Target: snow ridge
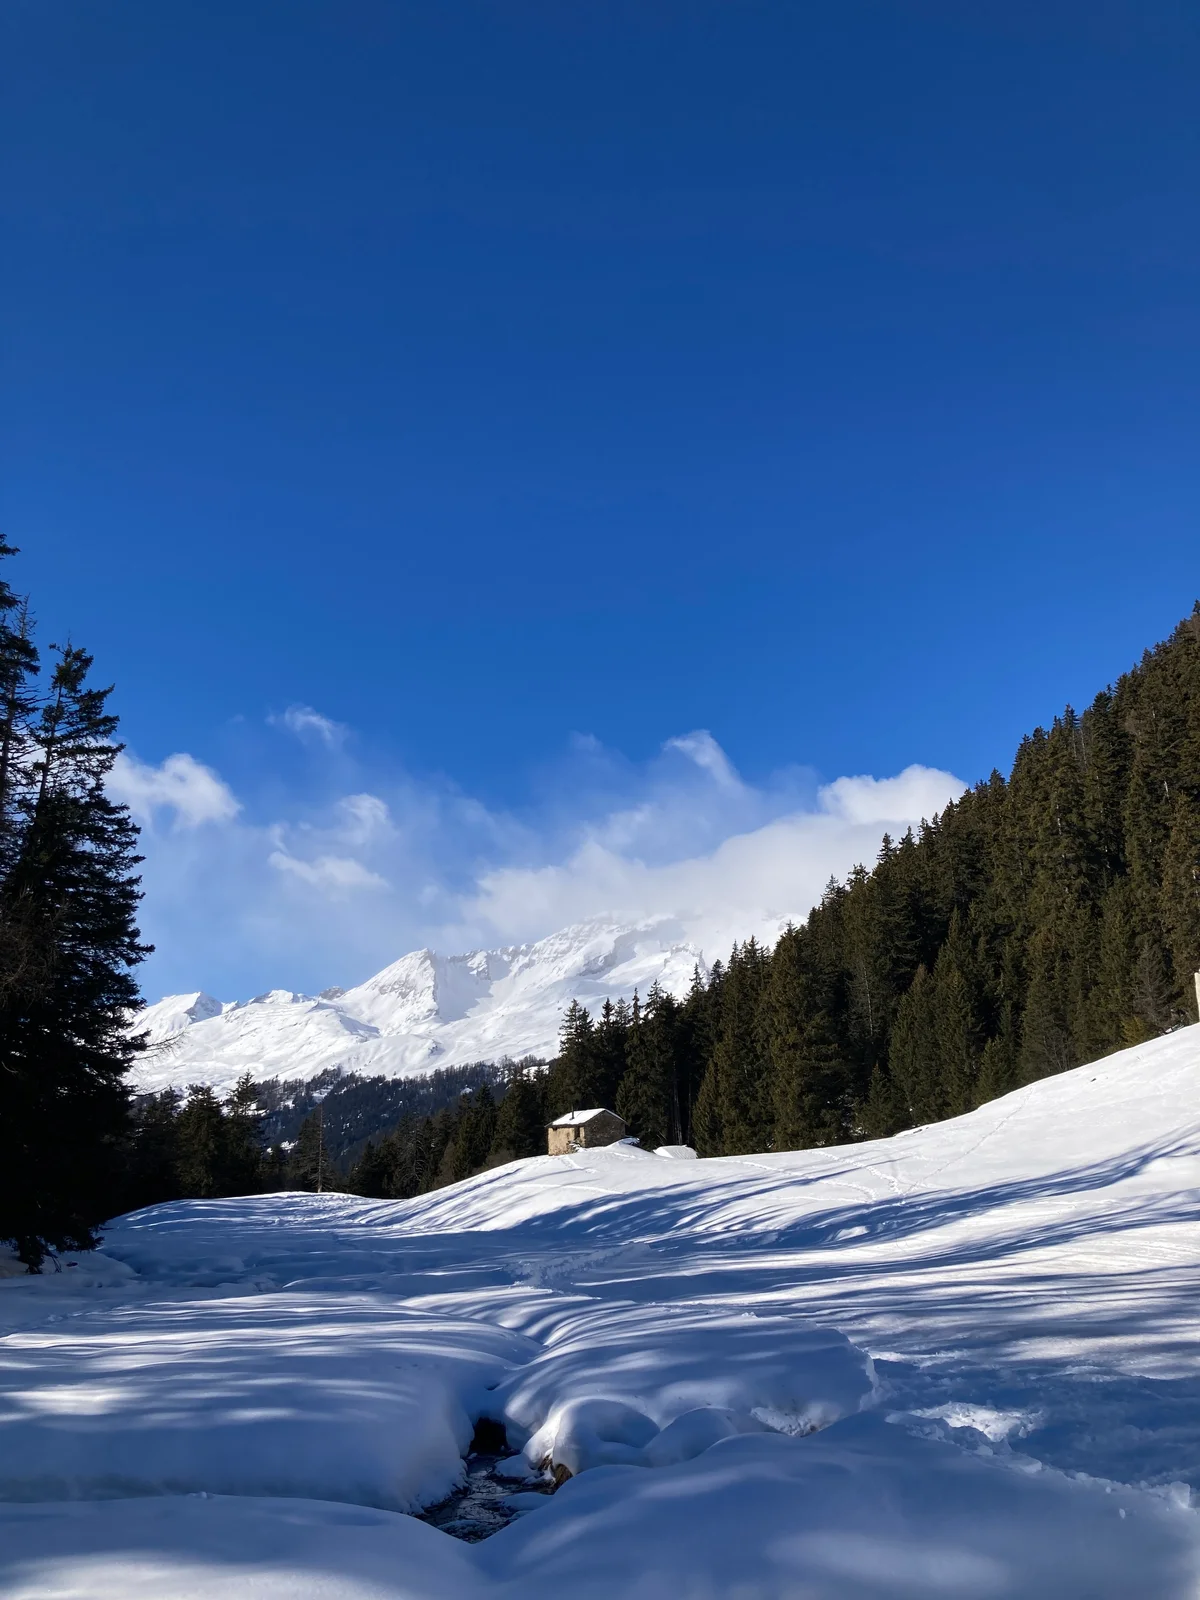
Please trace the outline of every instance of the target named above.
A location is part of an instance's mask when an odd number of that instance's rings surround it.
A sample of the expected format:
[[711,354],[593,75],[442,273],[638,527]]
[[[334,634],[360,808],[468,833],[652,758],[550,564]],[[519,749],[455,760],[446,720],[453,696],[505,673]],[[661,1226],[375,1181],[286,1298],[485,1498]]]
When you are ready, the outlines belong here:
[[[696,968],[706,977],[712,960],[725,955],[736,934],[705,950],[678,917],[658,916],[631,924],[600,918],[563,929],[535,943],[446,956],[427,949],[411,952],[351,989],[329,988],[314,996],[278,989],[241,1002],[223,1003],[201,992],[166,997],[142,1010],[132,1022],[133,1031],[147,1033],[151,1046],[135,1068],[135,1086],[148,1093],[200,1083],[226,1091],[246,1072],[259,1081],[274,1077],[305,1080],[331,1068],[368,1076],[408,1077],[474,1061],[554,1055],[563,1012],[576,1000],[594,1011],[607,999],[631,998],[636,988],[644,997],[654,981],[678,997],[686,993]],[[763,917],[754,931],[774,939],[787,919]]]

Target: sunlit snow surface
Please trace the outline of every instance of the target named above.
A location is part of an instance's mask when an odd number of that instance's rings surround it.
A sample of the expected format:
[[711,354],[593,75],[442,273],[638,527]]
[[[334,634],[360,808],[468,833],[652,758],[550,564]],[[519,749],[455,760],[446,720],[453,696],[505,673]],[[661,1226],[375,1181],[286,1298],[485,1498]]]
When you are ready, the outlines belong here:
[[[716,1161],[678,1160],[622,1146],[517,1164],[409,1203],[298,1195],[164,1206],[112,1224],[101,1252],[42,1279],[4,1277],[0,1283],[0,1594],[4,1595],[337,1600],[496,1600],[531,1593],[648,1600],[856,1600],[885,1596],[1087,1600],[1200,1596],[1200,1371],[1200,1029],[1191,1029],[1006,1097],[965,1118],[867,1146]],[[405,1513],[445,1496],[480,1415],[503,1419],[526,1459],[513,1467],[518,1518],[483,1543],[467,1545]],[[520,1491],[545,1458],[574,1474],[554,1496]]]

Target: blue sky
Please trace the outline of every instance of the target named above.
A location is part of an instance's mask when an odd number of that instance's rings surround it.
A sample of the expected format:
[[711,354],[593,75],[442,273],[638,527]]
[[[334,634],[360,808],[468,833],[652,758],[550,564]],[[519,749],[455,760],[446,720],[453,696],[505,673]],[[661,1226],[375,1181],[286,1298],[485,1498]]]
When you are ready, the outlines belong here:
[[[518,875],[509,915],[480,915],[495,875],[563,871],[595,847],[654,872],[793,815],[830,815],[820,789],[842,775],[894,776],[914,764],[969,781],[1008,761],[1021,733],[1105,684],[1192,606],[1197,576],[1200,209],[1200,14],[1194,5],[677,4],[112,3],[8,6],[0,23],[3,352],[1,515],[48,638],[70,629],[113,679],[148,819],[148,991],[202,983],[226,993],[350,980],[424,938],[527,936],[549,917],[601,903],[605,875],[581,899],[544,897]],[[355,861],[375,886],[308,878],[271,858]],[[386,806],[386,860],[367,848],[354,795]]]

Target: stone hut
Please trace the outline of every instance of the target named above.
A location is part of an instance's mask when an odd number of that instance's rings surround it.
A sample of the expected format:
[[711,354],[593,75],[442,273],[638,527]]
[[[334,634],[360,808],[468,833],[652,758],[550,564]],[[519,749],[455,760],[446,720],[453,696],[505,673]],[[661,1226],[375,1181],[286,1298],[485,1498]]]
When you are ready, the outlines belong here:
[[612,1144],[626,1136],[626,1122],[613,1112],[604,1108],[573,1111],[557,1119],[547,1127],[549,1155],[564,1154],[580,1148],[594,1148]]

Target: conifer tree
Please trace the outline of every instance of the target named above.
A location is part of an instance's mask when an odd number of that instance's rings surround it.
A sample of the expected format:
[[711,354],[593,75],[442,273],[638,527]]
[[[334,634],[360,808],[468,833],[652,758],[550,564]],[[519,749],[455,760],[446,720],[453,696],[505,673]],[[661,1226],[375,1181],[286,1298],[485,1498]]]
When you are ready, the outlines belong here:
[[182,1197],[178,1127],[181,1097],[177,1090],[170,1089],[144,1097],[135,1109],[124,1164],[124,1173],[116,1210],[124,1212]]
[[526,1071],[516,1070],[509,1079],[497,1113],[491,1159],[498,1163],[546,1154],[546,1120],[541,1085]]
[[933,972],[934,1035],[936,1050],[933,1066],[938,1079],[937,1099],[941,1115],[958,1115],[974,1108],[981,1053],[980,1037],[966,973],[960,954],[963,940],[952,935],[940,952]]
[[643,1009],[635,993],[628,1031],[627,1066],[617,1093],[615,1109],[625,1121],[631,1134],[648,1149],[681,1142],[676,1053],[679,1006],[655,981]]
[[911,1125],[911,1118],[898,1088],[887,1068],[878,1064],[873,1068],[866,1099],[858,1106],[853,1131],[855,1135],[871,1140],[887,1138]]
[[1200,805],[1182,788],[1176,792],[1171,830],[1164,851],[1160,905],[1160,918],[1172,964],[1181,1013],[1193,1021],[1196,1015],[1196,997],[1193,977],[1200,964]]
[[215,1092],[208,1085],[191,1085],[186,1104],[179,1114],[177,1124],[179,1182],[185,1196],[198,1198],[215,1198],[223,1192],[224,1140],[224,1114]]
[[763,1013],[766,1049],[770,1064],[773,1100],[773,1142],[776,1149],[796,1149],[839,1142],[849,1133],[846,1121],[854,1079],[840,1054],[833,1026],[826,1008],[820,977],[813,969],[806,933],[789,926],[775,947],[763,998]]
[[[713,1081],[721,1153],[738,1154],[770,1149],[771,1117],[769,1069],[761,1027],[760,1004],[766,976],[766,956],[753,938],[733,949],[723,982],[720,1027],[708,1069]],[[710,1136],[706,1130],[706,1146]]]
[[[28,605],[0,578],[0,872],[6,874],[14,865],[27,814],[34,755],[32,731],[37,711],[36,680],[40,661],[33,639]],[[0,561],[18,552],[0,537]],[[6,960],[3,970],[7,973],[10,965]]]
[[456,1132],[451,1168],[453,1181],[459,1181],[483,1169],[487,1163],[494,1139],[497,1119],[496,1107],[490,1087],[486,1083],[464,1098],[462,1113]]
[[[138,1047],[124,1026],[139,997],[132,972],[147,952],[134,923],[138,894],[136,830],[126,809],[109,800],[104,784],[121,747],[115,742],[116,718],[105,708],[109,692],[89,686],[90,656],[70,645],[59,652],[46,699],[34,721],[21,709],[15,713],[30,759],[15,761],[13,737],[0,897],[1,944],[8,952],[33,939],[42,953],[33,966],[7,958],[0,1002],[0,1235],[15,1239],[21,1258],[36,1269],[46,1249],[88,1246],[117,1193],[118,1153],[128,1132],[129,1100],[123,1080]],[[9,706],[27,690],[31,656],[14,655],[9,641]]]
[[922,964],[900,1004],[890,1041],[889,1062],[890,1077],[907,1111],[909,1125],[920,1125],[943,1116],[944,1105],[937,1067],[937,1023],[934,979]]
[[392,1186],[393,1174],[393,1143],[390,1134],[377,1143],[368,1138],[359,1158],[352,1167],[348,1182],[348,1188],[351,1193],[369,1198],[381,1199],[395,1197]]
[[585,1109],[603,1104],[600,1095],[603,1085],[603,1067],[600,1061],[595,1029],[589,1011],[576,1000],[572,1000],[564,1016],[560,1031],[559,1053],[549,1072],[548,1091],[552,1115],[556,1116],[572,1110]]
[[325,1149],[323,1116],[320,1107],[302,1121],[294,1147],[288,1157],[288,1179],[289,1187],[309,1192],[319,1192],[340,1188],[335,1172]]
[[614,1108],[618,1089],[627,1068],[627,1042],[630,1031],[631,1014],[629,1004],[623,999],[615,1003],[606,1000],[601,1009],[600,1017],[594,1028],[592,1047],[593,1067],[590,1105]]
[[223,1109],[221,1190],[224,1195],[239,1195],[257,1192],[261,1181],[262,1153],[257,1104],[257,1094],[251,1074],[242,1075],[226,1099]]

